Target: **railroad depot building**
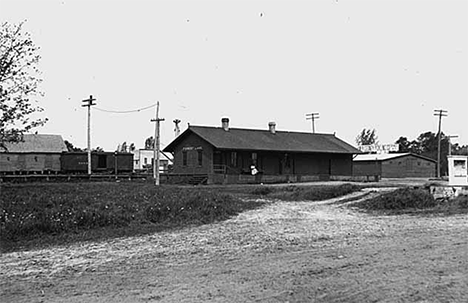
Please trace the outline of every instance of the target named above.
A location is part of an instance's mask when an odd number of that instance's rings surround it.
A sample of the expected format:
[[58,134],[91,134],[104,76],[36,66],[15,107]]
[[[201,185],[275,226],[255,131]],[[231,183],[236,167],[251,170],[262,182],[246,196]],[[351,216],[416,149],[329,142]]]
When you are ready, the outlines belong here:
[[415,154],[409,153],[385,153],[383,154],[361,154],[356,156],[353,161],[353,171],[355,176],[374,175],[379,176],[382,178],[428,178],[435,177],[436,173],[436,165],[437,161],[432,159]]
[[60,159],[62,153],[68,150],[61,136],[60,135],[38,134],[24,134],[22,142],[14,143],[5,143],[6,150],[0,149],[0,172],[5,174],[20,173],[18,174],[27,173],[59,172],[61,169]]
[[172,153],[174,161],[172,174],[182,176],[205,176],[207,183],[238,183],[273,182],[291,182],[321,180],[330,180],[334,177],[353,176],[353,155],[362,152],[331,134],[320,134],[297,132],[277,131],[275,123],[271,122],[265,130],[253,129],[230,128],[228,118],[223,118],[221,127],[191,126],[167,146],[163,151]]

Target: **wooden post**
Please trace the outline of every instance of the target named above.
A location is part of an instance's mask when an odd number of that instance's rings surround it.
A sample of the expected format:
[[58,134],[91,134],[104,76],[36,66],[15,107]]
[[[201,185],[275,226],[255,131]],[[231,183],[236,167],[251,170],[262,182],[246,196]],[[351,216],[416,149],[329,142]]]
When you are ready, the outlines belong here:
[[160,122],[166,120],[162,118],[159,118],[159,100],[157,103],[156,111],[156,115],[155,119],[151,119],[150,121],[155,123],[155,132],[154,149],[153,170],[153,176],[155,181],[155,185],[158,186],[160,185],[159,171],[160,159],[159,153],[160,147]]
[[91,94],[89,98],[89,99],[82,100],[82,102],[86,102],[88,103],[82,104],[82,107],[88,107],[88,117],[87,136],[87,142],[88,148],[87,146],[88,160],[88,175],[91,175],[91,167],[92,169],[91,162],[91,106],[93,106],[97,104],[92,102],[97,100],[93,98]]

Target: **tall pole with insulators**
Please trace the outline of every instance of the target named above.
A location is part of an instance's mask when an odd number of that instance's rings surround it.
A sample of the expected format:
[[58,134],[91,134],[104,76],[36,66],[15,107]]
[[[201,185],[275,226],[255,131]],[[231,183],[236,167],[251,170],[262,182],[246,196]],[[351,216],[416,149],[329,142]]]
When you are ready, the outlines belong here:
[[308,113],[310,114],[306,114],[306,120],[311,120],[312,126],[312,132],[315,133],[315,120],[319,118],[319,113]]
[[160,122],[166,120],[162,118],[159,118],[159,100],[157,103],[156,110],[156,114],[155,119],[151,119],[151,122],[155,122],[155,135],[154,150],[153,171],[153,176],[155,181],[155,185],[159,187],[160,181],[159,171],[160,161],[160,151],[159,153],[160,147]]
[[180,130],[179,123],[182,121],[178,119],[174,119],[173,122],[175,125],[174,131],[175,135],[175,137],[178,137],[180,133]]
[[97,100],[92,97],[92,95],[91,94],[89,98],[81,101],[85,103],[81,105],[83,106],[81,107],[88,107],[88,114],[87,133],[87,143],[88,163],[88,175],[91,175],[91,125],[91,106],[93,106],[97,104],[92,102]]
[[438,116],[439,117],[438,132],[438,146],[437,165],[437,178],[440,178],[440,174],[441,168],[440,170],[441,156],[441,125],[442,117],[446,117],[447,115],[447,111],[445,110],[440,109],[438,110],[434,110],[434,116]]

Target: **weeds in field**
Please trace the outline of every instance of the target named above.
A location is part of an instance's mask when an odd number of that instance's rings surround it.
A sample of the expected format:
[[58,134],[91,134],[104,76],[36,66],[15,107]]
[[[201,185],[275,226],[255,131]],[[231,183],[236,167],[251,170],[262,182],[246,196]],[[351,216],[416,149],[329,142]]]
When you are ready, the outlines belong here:
[[226,219],[244,210],[258,207],[261,203],[250,201],[243,201],[232,195],[209,189],[169,187],[163,187],[155,188],[152,184],[132,183],[63,183],[59,184],[32,184],[2,185],[2,194],[0,198],[0,240],[4,245],[14,243],[62,236],[87,233],[92,234],[99,230],[96,234],[106,237],[111,237],[117,234],[122,234],[122,229],[126,229],[125,235],[137,234],[142,231],[151,231],[169,228],[177,228],[194,224],[204,224]]

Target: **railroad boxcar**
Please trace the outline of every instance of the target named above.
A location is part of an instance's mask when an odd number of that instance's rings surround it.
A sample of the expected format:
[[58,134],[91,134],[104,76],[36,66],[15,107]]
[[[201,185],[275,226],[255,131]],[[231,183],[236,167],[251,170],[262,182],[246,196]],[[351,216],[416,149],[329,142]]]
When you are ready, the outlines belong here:
[[[99,152],[92,152],[91,157],[91,169],[93,173],[115,173],[117,167],[117,172],[133,172],[133,153]],[[87,152],[64,152],[61,157],[61,169],[63,173],[87,173],[88,167],[88,156]]]

